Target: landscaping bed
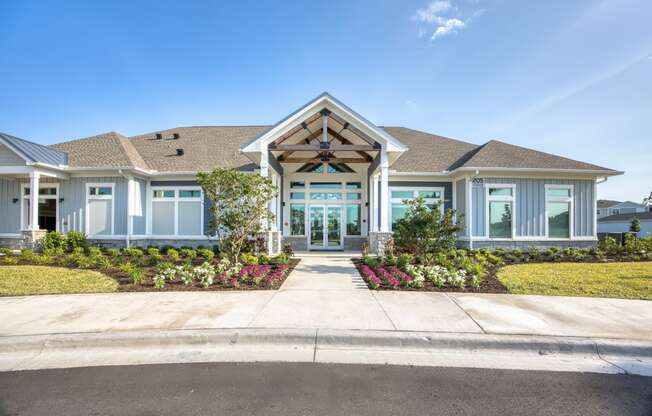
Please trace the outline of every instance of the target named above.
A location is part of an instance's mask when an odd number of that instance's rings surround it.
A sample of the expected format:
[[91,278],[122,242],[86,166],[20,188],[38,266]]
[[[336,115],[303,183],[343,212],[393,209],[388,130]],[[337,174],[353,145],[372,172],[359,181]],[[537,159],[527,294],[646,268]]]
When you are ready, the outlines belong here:
[[[0,254],[0,296],[14,295],[19,292],[23,294],[56,293],[84,293],[93,292],[93,285],[65,285],[66,280],[80,273],[84,276],[103,277],[114,283],[97,291],[139,292],[144,291],[206,291],[229,290],[273,290],[279,288],[300,260],[291,257],[291,253],[284,253],[272,258],[263,254],[255,255],[249,252],[240,255],[237,262],[231,261],[212,250],[204,247],[193,248],[153,247],[146,248],[104,249],[88,245],[83,235],[74,232],[54,242],[46,240],[42,254],[29,250],[23,250],[17,253],[3,248]],[[19,286],[24,286],[26,290],[20,291]],[[38,289],[50,287],[55,289]]]
[[[652,299],[652,238],[638,239],[628,238],[622,246],[611,239],[606,239],[595,248],[581,249],[570,248],[562,249],[553,248],[542,251],[533,248],[527,251],[498,249],[494,251],[486,250],[449,249],[415,256],[409,253],[379,257],[364,256],[352,260],[370,289],[379,290],[443,291],[450,292],[539,294],[546,295],[592,296],[640,299]],[[391,250],[400,250],[390,244]]]

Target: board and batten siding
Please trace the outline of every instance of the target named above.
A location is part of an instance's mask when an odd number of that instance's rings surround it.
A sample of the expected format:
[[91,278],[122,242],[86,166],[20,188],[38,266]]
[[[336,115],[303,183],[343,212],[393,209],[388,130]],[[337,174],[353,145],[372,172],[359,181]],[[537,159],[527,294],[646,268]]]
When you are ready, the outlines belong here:
[[[65,232],[72,230],[85,232],[86,188],[86,183],[114,183],[114,235],[126,235],[127,227],[127,181],[122,177],[97,177],[83,178],[75,177],[65,180],[60,180],[42,177],[40,183],[59,183],[59,199],[58,226],[60,231]],[[0,233],[20,233],[21,185],[30,183],[28,178],[13,180],[0,180],[0,214],[3,218],[0,222]],[[13,198],[19,198],[18,202],[14,203]]]
[[514,216],[516,237],[540,237],[545,238],[545,185],[573,185],[574,225],[573,233],[575,237],[589,237],[594,235],[594,218],[596,214],[594,210],[594,180],[537,179],[497,178],[484,178],[484,184],[480,183],[472,184],[473,237],[486,237],[485,212],[486,208],[485,199],[485,188],[492,184],[515,184],[515,203]]

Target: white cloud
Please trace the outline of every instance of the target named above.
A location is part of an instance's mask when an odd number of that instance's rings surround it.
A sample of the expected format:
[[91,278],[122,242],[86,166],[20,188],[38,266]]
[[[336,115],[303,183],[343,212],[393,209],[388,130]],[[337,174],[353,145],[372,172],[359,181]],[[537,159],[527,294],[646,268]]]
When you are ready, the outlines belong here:
[[456,33],[465,27],[466,23],[456,18],[451,18],[449,19],[443,19],[439,22],[437,27],[434,33],[432,34],[431,39],[434,40],[441,37]]
[[446,0],[435,0],[430,3],[426,8],[418,9],[414,18],[419,21],[429,23],[437,22],[440,18],[440,14],[447,11],[451,9],[451,3]]
[[466,19],[459,14],[459,10],[457,6],[449,0],[433,0],[425,8],[418,9],[412,19],[419,23],[418,32],[418,37],[423,37],[430,32],[430,39],[435,40],[450,35],[455,34],[467,27],[471,20],[484,14],[485,10],[481,9],[476,10]]

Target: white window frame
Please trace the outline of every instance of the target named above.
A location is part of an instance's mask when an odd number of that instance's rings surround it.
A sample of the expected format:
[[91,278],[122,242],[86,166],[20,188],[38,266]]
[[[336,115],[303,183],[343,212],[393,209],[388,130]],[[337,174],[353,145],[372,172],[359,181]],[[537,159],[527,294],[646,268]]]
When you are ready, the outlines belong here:
[[[89,202],[91,199],[96,200],[106,200],[111,199],[111,231],[110,236],[115,235],[115,183],[86,183],[85,213],[84,230],[85,234],[89,237],[96,237],[93,235],[89,234]],[[90,195],[90,189],[94,187],[107,187],[111,188],[111,195]],[[107,237],[107,235],[97,235],[97,238]]]
[[[201,187],[189,185],[183,186],[173,185],[167,186],[163,185],[149,186],[147,198],[148,208],[147,222],[146,224],[147,234],[153,237],[162,239],[167,238],[173,239],[186,238],[190,239],[205,236],[204,229],[204,195]],[[201,206],[200,227],[201,233],[194,235],[179,235],[178,226],[178,220],[179,202],[200,202]],[[170,235],[154,235],[152,229],[153,211],[152,207],[157,201],[164,202],[174,202],[174,234]],[[162,190],[173,190],[175,195],[171,198],[156,198],[153,196],[155,191]],[[180,197],[180,191],[191,190],[200,192],[200,197]]]
[[[575,215],[574,198],[574,185],[570,184],[545,184],[545,235],[546,239],[552,239],[549,235],[549,229],[548,202],[556,202],[569,203],[569,237],[567,238],[554,237],[553,240],[570,240],[574,238],[574,219]],[[566,189],[570,190],[570,196],[564,197],[559,197],[549,196],[549,189]]]
[[[513,240],[516,234],[516,184],[487,183],[484,184],[485,192],[485,235],[487,239],[494,241],[509,241]],[[507,238],[502,237],[494,238],[490,236],[490,202],[510,202],[511,204],[512,215],[511,222],[511,237]],[[499,195],[490,195],[490,189],[494,189],[496,188],[509,188],[512,189],[511,196]]]
[[[436,191],[440,192],[441,198],[424,198],[426,205],[433,205],[440,201],[440,210],[443,215],[445,211],[444,205],[445,205],[445,187],[421,187],[399,186],[393,186],[389,188],[389,205],[388,209],[389,219],[389,224],[390,232],[393,232],[393,228],[391,214],[392,204],[396,203],[405,204],[405,201],[410,201],[415,199],[418,197],[418,193],[422,191]],[[412,191],[412,198],[392,198],[392,191],[398,191],[405,192]]]
[[[56,196],[48,195],[44,195],[42,198],[47,199],[55,199],[56,203],[56,231],[60,231],[60,209],[59,204],[60,194],[59,183],[54,183],[44,182],[39,184],[39,189],[46,188],[56,188]],[[20,230],[27,229],[27,228],[24,228],[24,224],[27,227],[28,225],[25,221],[24,215],[26,202],[29,198],[29,195],[25,195],[25,189],[30,189],[31,194],[31,187],[29,183],[21,183],[20,197],[21,195],[20,201],[21,205],[20,210]],[[37,199],[42,197],[40,195],[37,198]]]

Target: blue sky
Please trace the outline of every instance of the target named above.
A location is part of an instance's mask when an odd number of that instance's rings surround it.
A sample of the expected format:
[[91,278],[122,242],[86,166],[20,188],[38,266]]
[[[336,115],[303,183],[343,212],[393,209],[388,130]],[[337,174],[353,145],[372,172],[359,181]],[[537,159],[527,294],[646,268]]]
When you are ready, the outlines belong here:
[[321,92],[326,90],[377,124],[406,126],[480,144],[492,138],[561,155],[628,172],[600,186],[600,197],[639,201],[652,190],[652,2],[647,0],[555,1],[462,0],[374,2],[358,1],[297,2],[259,1],[123,1],[98,2],[0,1],[0,131],[45,144],[83,137],[112,130],[131,135],[184,125],[272,124]]

